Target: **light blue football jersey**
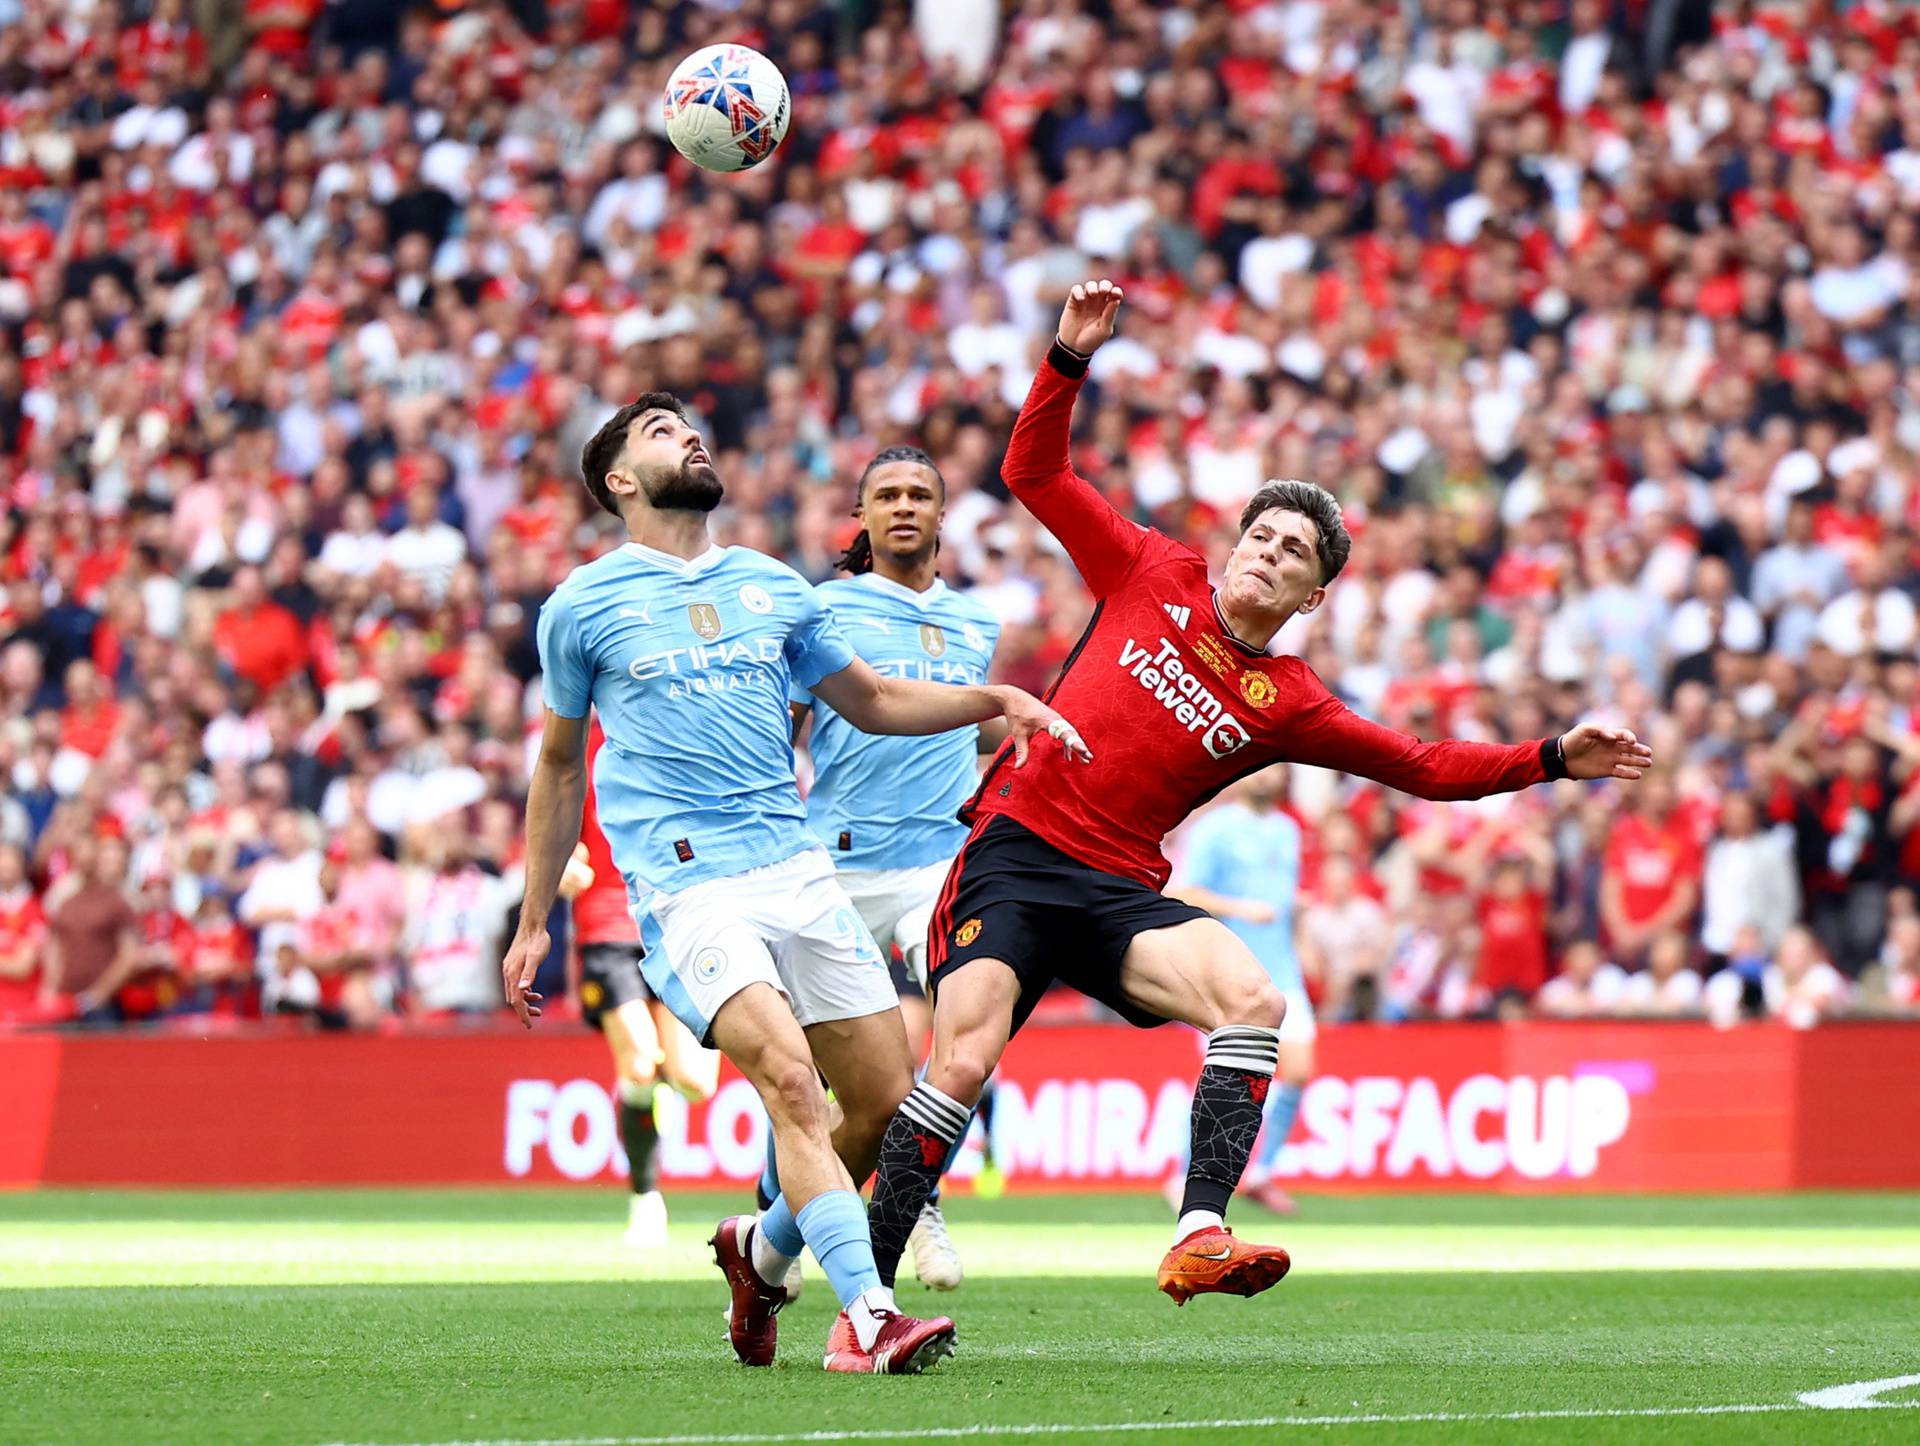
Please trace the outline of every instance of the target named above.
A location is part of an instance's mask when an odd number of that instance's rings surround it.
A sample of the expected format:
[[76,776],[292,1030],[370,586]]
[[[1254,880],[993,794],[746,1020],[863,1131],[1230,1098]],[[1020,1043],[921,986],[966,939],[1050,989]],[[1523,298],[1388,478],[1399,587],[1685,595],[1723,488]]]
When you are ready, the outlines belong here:
[[545,703],[557,714],[578,719],[597,707],[607,739],[593,770],[599,821],[636,905],[654,889],[671,891],[784,860],[814,845],[797,787],[787,699],[794,684],[810,685],[849,666],[855,655],[814,588],[788,566],[748,548],[716,548],[690,561],[632,542],[573,571],[542,606],[537,631]]
[[1237,919],[1221,920],[1248,945],[1278,987],[1299,992],[1304,987],[1295,942],[1295,911],[1299,890],[1302,856],[1301,830],[1293,818],[1278,810],[1258,813],[1235,801],[1204,813],[1193,825],[1184,847],[1180,880],[1232,897],[1268,903],[1277,913],[1271,924],[1256,924]]
[[[811,705],[813,713],[812,752],[817,776],[807,802],[809,826],[840,867],[858,869],[918,867],[954,857],[968,833],[956,813],[979,786],[976,727],[925,736],[877,736],[861,732],[801,687],[794,688],[792,701]],[[966,685],[985,683],[1000,622],[982,603],[954,591],[938,580],[923,594],[872,573],[822,582],[818,589],[855,652],[884,676]]]

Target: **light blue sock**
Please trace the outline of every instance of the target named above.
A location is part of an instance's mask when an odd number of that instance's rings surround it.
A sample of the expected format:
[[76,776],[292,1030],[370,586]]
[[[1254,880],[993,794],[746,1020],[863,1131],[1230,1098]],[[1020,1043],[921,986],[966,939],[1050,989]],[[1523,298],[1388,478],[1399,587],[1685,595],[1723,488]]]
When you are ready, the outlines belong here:
[[783,1194],[776,1196],[773,1202],[760,1216],[759,1227],[769,1244],[781,1254],[790,1258],[800,1256],[805,1244],[803,1227],[798,1223]]
[[820,1264],[843,1307],[849,1306],[867,1290],[881,1288],[881,1279],[874,1259],[865,1206],[853,1190],[840,1189],[826,1192],[814,1198],[798,1213],[798,1231]]
[[1279,1084],[1274,1088],[1265,1123],[1265,1133],[1261,1141],[1258,1165],[1262,1175],[1270,1174],[1279,1154],[1291,1132],[1302,1098],[1301,1086],[1289,1084]]
[[777,1199],[781,1193],[777,1165],[777,1160],[774,1136],[770,1128],[766,1137],[766,1161],[758,1188],[768,1200]]

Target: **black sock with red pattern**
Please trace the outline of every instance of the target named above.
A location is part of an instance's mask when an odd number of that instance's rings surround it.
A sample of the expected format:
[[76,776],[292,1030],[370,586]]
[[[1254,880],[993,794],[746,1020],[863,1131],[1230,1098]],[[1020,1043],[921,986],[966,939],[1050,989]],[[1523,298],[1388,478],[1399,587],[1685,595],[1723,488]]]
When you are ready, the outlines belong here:
[[1195,1212],[1223,1216],[1247,1164],[1259,1134],[1265,1103],[1277,1065],[1278,1030],[1259,1026],[1224,1026],[1210,1034],[1193,1101],[1189,1166],[1181,1213],[1182,1221]]
[[869,1230],[876,1264],[883,1284],[891,1288],[895,1282],[899,1261],[921,1212],[943,1172],[953,1142],[966,1132],[971,1111],[922,1080],[903,1102],[884,1133],[869,1213]]

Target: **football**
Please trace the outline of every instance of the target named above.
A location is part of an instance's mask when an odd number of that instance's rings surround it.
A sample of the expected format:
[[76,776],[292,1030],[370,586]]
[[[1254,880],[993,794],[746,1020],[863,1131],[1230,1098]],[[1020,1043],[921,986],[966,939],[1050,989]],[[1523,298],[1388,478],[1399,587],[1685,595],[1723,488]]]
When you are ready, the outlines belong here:
[[738,172],[763,162],[784,139],[792,116],[789,92],[783,72],[763,54],[743,45],[725,44],[703,48],[686,57],[670,76],[663,100],[666,135],[683,156],[700,167],[717,172]]

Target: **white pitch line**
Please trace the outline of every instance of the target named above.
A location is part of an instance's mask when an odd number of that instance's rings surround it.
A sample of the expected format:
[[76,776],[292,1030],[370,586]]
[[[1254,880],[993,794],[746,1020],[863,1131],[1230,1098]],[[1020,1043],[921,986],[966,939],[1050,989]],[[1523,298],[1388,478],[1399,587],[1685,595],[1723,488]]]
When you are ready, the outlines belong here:
[[1883,1394],[1920,1384],[1920,1373],[1896,1377],[1858,1382],[1802,1393],[1796,1398],[1804,1405],[1818,1409],[1841,1410],[1875,1409],[1897,1407],[1913,1408],[1918,1402],[1887,1402],[1877,1399]]
[[[1061,1423],[993,1424],[959,1427],[830,1430],[769,1434],[702,1434],[545,1438],[484,1438],[416,1444],[420,1446],[801,1446],[805,1443],[1013,1438],[1099,1434],[1438,1423],[1474,1423],[1637,1418],[1664,1418],[1797,1412],[1821,1408],[1802,1398],[1793,1402],[1669,1407],[1533,1410],[1485,1413],[1438,1412],[1266,1417],[1176,1421],[1142,1421],[1095,1424]],[[1889,1409],[1920,1409],[1920,1402],[1874,1402],[1874,1406]],[[328,1446],[383,1446],[379,1443],[335,1443]],[[1843,1405],[1826,1409],[1860,1409]]]

